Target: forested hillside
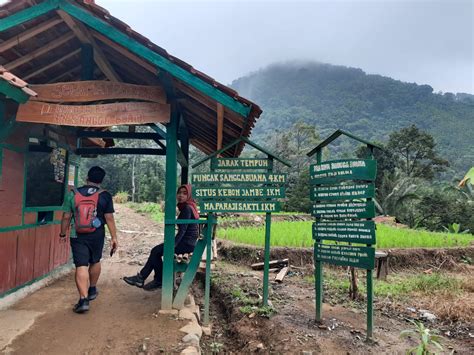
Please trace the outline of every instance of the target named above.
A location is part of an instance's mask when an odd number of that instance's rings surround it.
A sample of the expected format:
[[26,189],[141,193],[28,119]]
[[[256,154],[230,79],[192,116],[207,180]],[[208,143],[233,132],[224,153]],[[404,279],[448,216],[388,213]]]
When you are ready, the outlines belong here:
[[474,158],[474,96],[469,94],[435,93],[429,85],[421,85],[406,83],[378,75],[369,75],[359,69],[315,63],[294,63],[274,65],[234,81],[232,85],[240,94],[258,103],[265,110],[253,133],[252,139],[257,142],[267,135],[292,126],[295,122],[300,121],[315,125],[322,139],[336,129],[342,128],[362,137],[381,142],[386,142],[390,133],[413,124],[434,135],[439,153],[450,162],[446,177],[461,177],[472,165]]

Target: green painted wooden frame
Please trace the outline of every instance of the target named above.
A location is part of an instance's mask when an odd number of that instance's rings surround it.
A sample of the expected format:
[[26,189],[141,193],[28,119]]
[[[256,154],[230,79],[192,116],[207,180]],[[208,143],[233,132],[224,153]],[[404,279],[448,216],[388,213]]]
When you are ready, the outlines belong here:
[[277,160],[281,163],[291,168],[291,164],[287,161],[279,157],[257,144],[247,138],[242,136],[237,139],[221,149],[214,152],[192,165],[192,168],[196,168],[196,167],[217,156],[228,150],[238,144],[242,142],[246,143],[263,153],[267,155],[269,159],[271,158]]
[[0,80],[0,93],[2,93],[7,97],[12,99],[17,102],[21,104],[26,103],[29,99],[29,95],[19,88],[14,86],[3,80]]

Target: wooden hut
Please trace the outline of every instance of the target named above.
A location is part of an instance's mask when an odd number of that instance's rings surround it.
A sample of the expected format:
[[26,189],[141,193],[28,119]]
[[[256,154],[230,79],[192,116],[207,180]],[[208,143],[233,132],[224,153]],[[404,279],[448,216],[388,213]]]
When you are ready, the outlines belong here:
[[[248,137],[261,111],[258,106],[156,45],[90,0],[13,0],[0,7],[0,298],[43,277],[70,260],[69,242],[60,242],[58,235],[65,192],[77,183],[78,168],[81,156],[95,156],[101,154],[149,154],[166,156],[166,203],[165,250],[172,250],[174,231],[174,195],[179,161],[182,183],[187,181],[189,144],[208,154],[242,137]],[[154,142],[155,148],[137,149],[114,148],[114,139],[146,139]],[[171,306],[172,290],[167,290],[162,296],[162,304],[166,309]],[[229,157],[237,157],[245,146],[243,142],[224,154]],[[151,127],[151,132],[138,133],[135,127],[140,125]],[[129,126],[128,131],[115,132],[113,126]],[[170,274],[169,266],[165,266],[165,273]]]

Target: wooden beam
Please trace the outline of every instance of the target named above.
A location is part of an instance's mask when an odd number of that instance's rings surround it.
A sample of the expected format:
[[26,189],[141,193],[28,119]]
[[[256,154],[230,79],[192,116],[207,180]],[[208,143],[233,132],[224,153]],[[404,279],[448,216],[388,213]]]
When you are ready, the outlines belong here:
[[159,139],[163,139],[157,133],[143,132],[145,133],[135,132],[124,132],[104,131],[86,130],[82,130],[77,132],[77,137],[84,138],[82,137],[95,138],[106,138],[127,139],[148,140]]
[[218,102],[217,107],[217,150],[221,149],[222,147],[223,138],[224,118],[224,106]]
[[165,155],[166,151],[162,149],[140,148],[79,148],[75,150],[77,155],[122,155],[126,154],[135,155]]
[[60,79],[62,79],[67,76],[77,71],[80,71],[82,67],[83,66],[79,65],[75,67],[70,69],[65,72],[60,74],[47,82],[49,83],[47,84],[52,83],[60,82]]
[[[189,97],[213,111],[216,111],[216,101],[211,99],[203,94],[188,86],[178,81],[175,81],[175,85],[178,90],[181,91]],[[234,124],[242,130],[245,126],[246,120],[244,117],[237,115],[231,111],[227,111],[227,115],[225,115],[226,119]],[[226,113],[224,108],[224,113]]]
[[50,20],[39,24],[39,25],[21,33],[10,39],[0,44],[0,53],[5,51],[13,47],[18,45],[27,40],[63,22],[62,19],[54,18]]
[[159,70],[155,66],[137,56],[120,45],[119,45],[100,33],[91,30],[92,35],[100,41],[106,45],[112,48],[116,51],[142,67],[153,74],[158,76]]
[[77,5],[69,2],[60,2],[60,8],[97,31],[108,37],[115,42],[121,45],[160,68],[169,73],[174,77],[181,80],[226,106],[230,109],[244,117],[248,116],[251,110],[251,107],[240,102],[199,77],[149,48],[128,35],[122,32],[110,24],[96,17],[88,11]]
[[6,31],[11,28],[17,26],[34,19],[55,9],[59,7],[59,0],[46,0],[40,4],[26,9],[7,17],[0,20],[0,32]]
[[6,64],[4,66],[9,72],[16,68],[30,61],[47,53],[74,38],[74,34],[72,32],[68,32],[62,36],[37,49],[37,50],[21,57],[14,61]]
[[116,72],[106,57],[102,50],[98,45],[90,32],[85,25],[78,21],[76,21],[68,14],[62,10],[58,10],[57,13],[64,21],[73,32],[80,41],[84,44],[89,44],[92,46],[94,54],[94,60],[99,68],[106,76],[110,81],[120,82],[122,81],[120,77]]
[[74,56],[80,53],[82,49],[78,49],[70,53],[65,56],[60,58],[45,66],[40,68],[37,70],[23,77],[24,80],[27,80],[38,75],[51,68]]

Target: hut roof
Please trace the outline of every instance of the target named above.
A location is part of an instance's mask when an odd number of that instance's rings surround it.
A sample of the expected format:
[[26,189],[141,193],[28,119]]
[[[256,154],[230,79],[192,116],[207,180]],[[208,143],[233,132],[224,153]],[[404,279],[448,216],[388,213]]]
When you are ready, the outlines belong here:
[[[166,73],[170,78],[168,85],[177,99],[179,108],[188,127],[191,143],[207,154],[217,150],[217,113],[221,104],[224,108],[223,146],[240,137],[249,137],[257,119],[262,112],[258,105],[242,97],[235,91],[194,68],[189,64],[172,55],[113,16],[105,9],[90,0],[11,0],[0,7],[0,64],[8,71],[31,84],[43,84],[81,80],[81,45],[85,43],[91,44],[94,49],[94,80],[107,80],[144,85],[164,85],[165,83],[160,74]],[[246,142],[242,141],[235,149],[226,153],[227,156],[239,156]]]

